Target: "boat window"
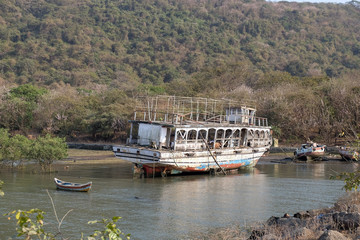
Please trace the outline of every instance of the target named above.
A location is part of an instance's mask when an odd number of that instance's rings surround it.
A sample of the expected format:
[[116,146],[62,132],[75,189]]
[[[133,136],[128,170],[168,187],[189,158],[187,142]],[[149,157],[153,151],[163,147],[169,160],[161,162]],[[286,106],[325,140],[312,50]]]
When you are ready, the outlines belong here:
[[265,133],[266,132],[262,131],[260,133],[260,138],[264,139],[263,138],[265,137]]
[[214,148],[217,149],[221,148],[223,147],[223,143],[225,131],[222,129],[218,129],[216,134],[216,138]]
[[186,131],[184,130],[181,130],[177,131],[177,142],[180,143],[184,143],[186,139]]
[[229,147],[238,147],[240,143],[240,130],[238,129],[234,131],[232,137],[233,137],[231,141],[231,143]]
[[231,129],[227,129],[225,133],[225,138],[231,138],[232,134],[232,130]]
[[242,129],[241,132],[241,145],[244,146],[246,145],[247,131],[246,129]]
[[198,139],[201,139],[199,140],[204,139],[206,140],[207,138],[207,131],[205,130],[201,130],[197,133],[200,133],[198,135]]
[[217,139],[222,138],[223,138],[224,134],[224,130],[222,129],[218,129],[217,132],[216,137]]
[[234,132],[233,137],[234,138],[240,138],[240,130],[238,129]]
[[254,134],[253,130],[249,130],[248,133],[248,138],[251,138],[255,135]]
[[233,147],[233,142],[232,138],[233,134],[231,133],[233,133],[232,129],[227,129],[225,132],[225,137],[223,147]]
[[215,142],[215,136],[216,130],[214,128],[210,128],[212,129],[209,129],[208,134],[208,143],[210,148],[214,148]]
[[195,130],[190,130],[188,133],[188,138],[186,139],[191,140],[196,140],[197,135],[197,131]]

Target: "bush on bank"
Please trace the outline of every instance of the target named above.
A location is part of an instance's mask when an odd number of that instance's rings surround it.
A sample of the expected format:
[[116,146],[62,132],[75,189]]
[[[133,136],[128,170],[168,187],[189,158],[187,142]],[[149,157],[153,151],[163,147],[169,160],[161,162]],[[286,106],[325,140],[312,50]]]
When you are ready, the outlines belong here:
[[3,164],[7,164],[12,167],[21,166],[25,162],[32,161],[36,161],[41,167],[43,171],[50,167],[54,160],[59,160],[67,157],[67,145],[64,138],[53,137],[48,134],[44,136],[40,136],[35,139],[29,139],[22,135],[18,134],[11,136],[7,129],[0,129],[0,162]]

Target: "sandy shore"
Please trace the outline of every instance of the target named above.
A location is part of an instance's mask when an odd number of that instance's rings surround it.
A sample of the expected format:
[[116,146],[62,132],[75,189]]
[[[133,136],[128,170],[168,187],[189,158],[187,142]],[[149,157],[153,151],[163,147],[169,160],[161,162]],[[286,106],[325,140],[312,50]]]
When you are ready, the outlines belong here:
[[126,162],[123,160],[115,157],[113,151],[95,150],[94,150],[72,149],[68,149],[68,157],[65,159],[55,162],[58,164],[107,164],[120,163]]

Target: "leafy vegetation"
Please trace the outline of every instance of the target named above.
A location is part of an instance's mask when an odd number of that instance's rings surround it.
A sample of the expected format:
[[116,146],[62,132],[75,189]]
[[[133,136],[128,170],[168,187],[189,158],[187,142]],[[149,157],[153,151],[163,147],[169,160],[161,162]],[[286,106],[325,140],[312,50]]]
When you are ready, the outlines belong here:
[[359,8],[354,2],[346,4],[324,4],[253,1],[225,1],[215,0],[194,2],[187,0],[116,1],[108,0],[73,1],[41,0],[30,4],[21,0],[0,0],[0,69],[0,127],[9,129],[13,134],[20,133],[26,136],[52,134],[63,137],[67,140],[113,141],[124,140],[134,104],[134,98],[140,95],[169,94],[175,95],[241,99],[251,98],[257,101],[259,114],[269,119],[270,124],[276,128],[281,141],[302,141],[310,139],[329,143],[343,130],[348,137],[356,138],[359,132],[360,100],[358,81],[360,74],[360,25]]
[[35,139],[32,143],[31,145],[31,149],[29,152],[29,158],[32,159],[36,160],[42,168],[44,170],[46,170],[52,164],[54,160],[59,160],[63,159],[67,157],[67,145],[65,141],[65,139],[54,137],[52,137],[48,134],[44,136],[45,137],[40,136]]
[[[10,220],[13,215],[15,216],[17,226],[16,230],[18,233],[17,237],[23,237],[27,240],[36,239],[43,240],[47,240],[66,239],[61,236],[61,231],[57,234],[52,233],[47,231],[44,227],[44,218],[45,212],[39,209],[32,209],[30,210],[15,210],[6,214]],[[112,220],[104,219],[100,221],[89,221],[89,224],[101,223],[105,226],[103,231],[97,230],[91,235],[87,237],[81,236],[81,240],[115,240],[130,239],[130,234],[126,235],[122,233],[120,229],[116,227],[116,222],[122,217],[113,217]]]
[[[43,228],[44,223],[43,220],[44,216],[43,216],[45,212],[39,209],[32,209],[28,211],[18,210],[13,211],[5,215],[15,215],[15,217],[17,221],[17,226],[18,237],[22,236],[26,237],[23,239],[33,239],[34,237],[38,239],[54,239],[54,235],[50,233],[45,232]],[[32,216],[34,216],[35,219],[32,219]]]
[[51,166],[54,160],[59,160],[67,157],[67,145],[64,138],[52,137],[50,135],[40,136],[33,140],[29,139],[23,135],[17,134],[11,137],[9,133],[6,129],[0,129],[0,162],[5,163],[10,163],[12,167],[20,165],[25,161],[36,160],[42,168],[44,170]]
[[176,1],[140,0],[109,1],[101,0],[81,1],[70,0],[66,1],[46,0],[37,1],[31,4],[26,1],[1,0],[0,19],[0,75],[6,82],[22,84],[30,82],[45,85],[62,82],[75,86],[88,86],[94,84],[104,84],[133,89],[142,83],[158,85],[185,78],[207,67],[213,67],[222,62],[245,62],[257,71],[267,72],[276,70],[289,72],[292,76],[316,76],[324,74],[333,77],[360,67],[360,39],[359,9],[352,4],[275,3],[262,1],[224,1],[216,0],[195,2],[187,0]]
[[106,219],[91,221],[89,221],[88,224],[95,224],[99,223],[103,225],[105,228],[101,231],[99,230],[95,230],[94,234],[92,234],[89,238],[88,236],[88,240],[94,240],[98,239],[103,240],[115,240],[122,239],[122,237],[125,237],[126,239],[130,239],[130,234],[124,234],[118,227],[117,229],[116,223],[121,217],[116,216],[111,219],[112,220]]

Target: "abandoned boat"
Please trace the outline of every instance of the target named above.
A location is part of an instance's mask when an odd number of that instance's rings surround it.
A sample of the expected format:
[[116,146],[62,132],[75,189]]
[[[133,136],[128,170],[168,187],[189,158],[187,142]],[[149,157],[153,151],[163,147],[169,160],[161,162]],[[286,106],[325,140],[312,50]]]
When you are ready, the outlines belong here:
[[295,159],[302,160],[322,160],[322,158],[325,154],[326,145],[320,145],[316,143],[310,142],[307,143],[301,145],[301,147],[295,150],[294,155]]
[[54,178],[54,179],[57,189],[62,190],[73,191],[82,192],[86,192],[90,190],[92,185],[92,182],[90,182],[83,184],[68,182],[66,182],[56,178]]
[[271,129],[266,118],[255,117],[256,110],[253,103],[241,103],[229,100],[216,100],[212,99],[168,96],[159,96],[139,99],[134,114],[133,120],[129,121],[131,123],[130,134],[126,145],[113,146],[114,156],[134,163],[134,169],[148,176],[173,174],[183,172],[215,172],[251,166],[255,166],[259,159],[270,147],[272,143]]
[[358,161],[360,156],[359,157],[359,152],[354,149],[353,149],[349,147],[342,147],[339,149],[339,153],[343,160],[348,161]]

